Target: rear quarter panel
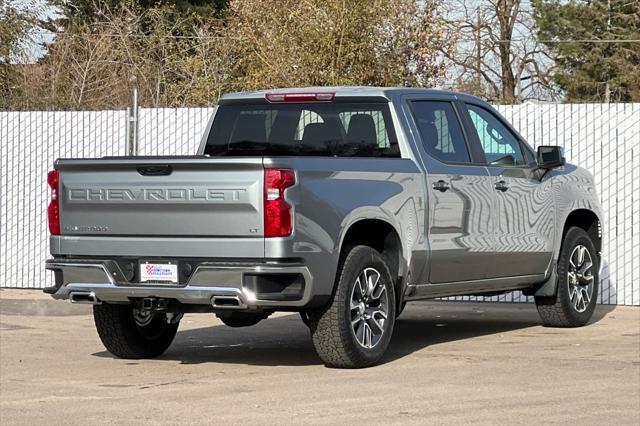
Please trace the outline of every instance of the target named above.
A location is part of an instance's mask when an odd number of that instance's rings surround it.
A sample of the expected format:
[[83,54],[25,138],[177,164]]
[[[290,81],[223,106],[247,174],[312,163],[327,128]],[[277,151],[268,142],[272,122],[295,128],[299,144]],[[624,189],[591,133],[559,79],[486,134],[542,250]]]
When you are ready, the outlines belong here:
[[293,206],[295,218],[293,236],[286,238],[265,240],[265,258],[301,258],[309,267],[314,278],[315,294],[328,296],[332,291],[343,237],[351,225],[362,219],[379,219],[392,225],[403,243],[403,255],[406,265],[413,251],[424,244],[424,201],[422,193],[422,178],[419,170],[412,160],[397,158],[342,158],[282,157],[265,159],[265,167],[293,168],[297,173],[295,186],[287,189],[286,197]]

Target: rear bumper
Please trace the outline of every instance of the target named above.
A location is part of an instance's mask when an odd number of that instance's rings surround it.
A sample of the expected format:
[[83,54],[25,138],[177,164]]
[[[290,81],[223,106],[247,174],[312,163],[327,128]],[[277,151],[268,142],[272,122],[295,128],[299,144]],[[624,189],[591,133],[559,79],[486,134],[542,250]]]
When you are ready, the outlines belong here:
[[[45,290],[55,299],[74,299],[73,295],[78,295],[77,300],[86,300],[85,296],[91,295],[95,299],[95,303],[106,302],[127,302],[135,298],[145,298],[149,297],[174,299],[184,304],[194,304],[211,305],[216,309],[288,308],[305,307],[314,300],[313,287],[313,278],[308,268],[300,264],[273,264],[269,263],[251,264],[200,262],[184,285],[144,284],[127,282],[122,270],[116,261],[101,259],[66,259],[51,259],[46,262],[46,269],[53,271],[56,275],[56,286]],[[284,276],[301,276],[303,280],[299,294],[294,300],[275,297],[262,297],[246,284],[252,280],[246,278]],[[238,300],[237,304],[228,302]]]

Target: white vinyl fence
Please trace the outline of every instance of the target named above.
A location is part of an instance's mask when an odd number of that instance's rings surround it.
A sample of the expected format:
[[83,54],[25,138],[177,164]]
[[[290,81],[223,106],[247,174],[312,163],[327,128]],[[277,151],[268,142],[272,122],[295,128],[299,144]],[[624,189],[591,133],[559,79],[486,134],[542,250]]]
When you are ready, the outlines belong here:
[[[599,302],[607,304],[640,305],[640,159],[640,104],[525,104],[514,106],[498,106],[499,110],[522,134],[533,145],[547,144],[564,146],[568,161],[584,167],[594,173],[605,214],[603,271]],[[52,284],[53,276],[42,268],[48,256],[46,210],[48,195],[46,175],[54,159],[61,157],[95,157],[126,154],[127,111],[65,112],[0,112],[0,201],[0,287],[39,288]],[[139,112],[138,135],[138,154],[143,155],[186,155],[194,153],[213,108],[143,109]],[[531,301],[517,293],[489,298],[457,298],[466,300]]]

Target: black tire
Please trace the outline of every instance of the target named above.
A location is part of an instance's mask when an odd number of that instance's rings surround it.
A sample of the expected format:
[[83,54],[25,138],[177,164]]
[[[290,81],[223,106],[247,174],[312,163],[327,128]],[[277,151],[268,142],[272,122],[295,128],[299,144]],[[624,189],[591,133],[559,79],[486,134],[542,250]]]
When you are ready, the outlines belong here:
[[[387,263],[379,252],[370,247],[364,246],[357,246],[344,251],[336,276],[335,292],[330,303],[321,308],[308,311],[311,335],[316,351],[326,366],[338,368],[361,368],[373,365],[382,357],[388,347],[393,331],[396,316],[395,311],[395,298],[393,282]],[[358,278],[367,268],[372,268],[379,273],[379,282],[384,288],[386,294],[384,308],[386,312],[386,319],[381,333],[373,347],[367,348],[359,343],[352,325],[352,318],[353,312],[350,307],[353,292]],[[361,311],[355,311],[357,315],[362,315]],[[369,343],[373,340],[369,332]],[[368,324],[370,320],[361,320]],[[378,284],[377,289],[382,292]]]
[[[572,227],[566,233],[559,256],[557,268],[557,282],[556,295],[549,297],[535,297],[535,303],[543,324],[549,327],[578,327],[586,325],[591,318],[595,309],[599,286],[599,261],[594,244],[587,233],[582,228]],[[593,264],[590,270],[590,274],[593,278],[592,292],[589,302],[578,307],[574,306],[575,298],[570,297],[570,282],[568,274],[571,267],[570,258],[578,246],[584,246],[588,251]],[[585,310],[579,313],[578,308]]]
[[263,314],[259,313],[251,312],[227,312],[229,313],[219,314],[218,317],[225,325],[235,328],[246,327],[255,325],[265,318]]
[[406,301],[403,301],[400,305],[396,314],[396,318],[400,316],[402,314],[406,307],[407,303]]
[[300,317],[304,324],[309,328],[310,328],[310,322],[309,315],[307,311],[302,311],[300,312],[299,313]]
[[135,359],[154,358],[165,352],[172,342],[176,334],[179,324],[170,324],[166,322],[164,315],[157,315],[146,326],[139,326],[134,319],[132,304],[108,304],[104,303],[93,307],[95,325],[99,336],[106,349],[115,356],[127,359]]

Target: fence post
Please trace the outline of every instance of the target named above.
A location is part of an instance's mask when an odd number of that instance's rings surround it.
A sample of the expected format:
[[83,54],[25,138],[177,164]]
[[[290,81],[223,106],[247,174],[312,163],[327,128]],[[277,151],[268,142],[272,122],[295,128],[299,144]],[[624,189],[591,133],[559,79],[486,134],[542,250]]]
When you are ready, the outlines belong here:
[[138,90],[134,87],[133,91],[132,102],[132,106],[127,109],[127,130],[126,134],[127,142],[127,155],[134,156],[138,154],[138,109],[139,111],[138,102]]
[[127,107],[126,111],[125,134],[125,155],[132,155],[131,152],[131,147],[132,149],[131,142],[131,107]]

